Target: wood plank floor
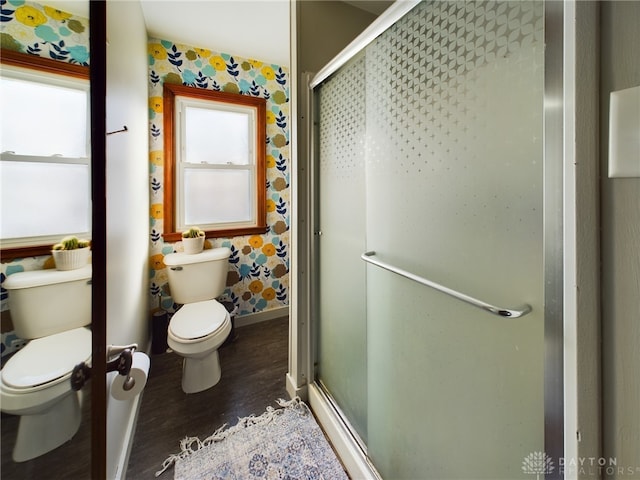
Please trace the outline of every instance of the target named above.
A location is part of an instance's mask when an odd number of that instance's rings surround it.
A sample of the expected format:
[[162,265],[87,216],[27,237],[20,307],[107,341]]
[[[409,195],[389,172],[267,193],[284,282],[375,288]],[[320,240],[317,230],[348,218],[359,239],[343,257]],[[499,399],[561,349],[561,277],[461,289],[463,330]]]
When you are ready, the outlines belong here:
[[78,431],[72,439],[53,451],[29,461],[18,463],[13,462],[11,455],[15,444],[18,425],[20,417],[3,413],[1,417],[1,445],[0,449],[1,463],[1,470],[0,475],[3,480],[33,479],[62,480],[79,480],[90,479],[91,475],[90,457],[91,453],[90,388],[90,382],[83,389],[82,416],[81,425]]
[[[219,350],[222,373],[222,378],[217,385],[207,391],[187,395],[181,389],[181,372],[182,358],[172,353],[153,355],[150,374],[143,398],[127,472],[127,480],[153,479],[155,472],[161,469],[162,462],[171,454],[180,452],[179,441],[188,436],[194,436],[204,439],[225,423],[235,425],[238,419],[253,414],[258,415],[265,411],[267,406],[277,406],[275,401],[279,398],[288,398],[285,386],[285,378],[288,368],[288,317],[236,328],[237,339]],[[164,473],[161,477],[174,478],[171,470]]]
[[[180,384],[182,358],[172,353],[152,355],[149,379],[143,396],[126,476],[128,480],[153,479],[156,471],[160,470],[163,460],[171,454],[179,452],[179,441],[186,436],[197,436],[203,439],[223,424],[235,425],[238,418],[254,414],[259,415],[270,405],[275,407],[277,398],[288,398],[285,386],[285,378],[288,368],[288,318],[284,317],[243,327],[236,329],[237,339],[219,350],[222,373],[221,381],[214,387],[204,392],[188,395],[182,392]],[[83,409],[83,424],[74,438],[56,450],[31,461],[15,464],[11,458],[18,420],[16,416],[2,414],[1,479],[61,479],[78,480],[90,478],[90,445],[89,410],[87,401]],[[171,470],[164,473],[160,478],[174,478]]]

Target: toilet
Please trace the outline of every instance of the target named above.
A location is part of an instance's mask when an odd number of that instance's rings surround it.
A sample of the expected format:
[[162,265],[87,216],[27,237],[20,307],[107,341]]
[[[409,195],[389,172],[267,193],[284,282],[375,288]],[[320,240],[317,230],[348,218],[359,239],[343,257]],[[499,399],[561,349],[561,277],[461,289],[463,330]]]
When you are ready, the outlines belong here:
[[182,305],[172,317],[168,326],[167,343],[174,352],[183,357],[182,388],[185,393],[194,393],[206,390],[217,384],[221,377],[218,349],[228,336],[231,330],[230,316],[225,307],[215,299],[225,291],[229,257],[231,253],[230,248],[222,247],[202,251],[196,254],[188,254],[181,252],[168,254],[164,258],[164,262],[168,269],[168,280],[172,298],[177,303]]
[[0,407],[3,412],[20,416],[17,438],[12,457],[15,462],[23,462],[40,456],[56,448],[72,438],[78,430],[81,422],[81,394],[72,390],[70,379],[74,366],[91,358],[92,340],[91,330],[85,327],[91,324],[91,264],[79,269],[66,271],[44,270],[14,273],[4,281],[3,286],[7,291],[12,321],[17,336],[29,342],[10,358],[0,372]]

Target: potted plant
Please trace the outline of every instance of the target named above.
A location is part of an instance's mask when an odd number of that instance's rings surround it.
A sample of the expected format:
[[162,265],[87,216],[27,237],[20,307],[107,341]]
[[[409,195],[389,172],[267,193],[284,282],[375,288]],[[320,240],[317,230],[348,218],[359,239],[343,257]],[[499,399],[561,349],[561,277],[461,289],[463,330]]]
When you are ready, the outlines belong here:
[[203,250],[205,237],[205,232],[198,227],[194,226],[183,232],[182,235],[183,249],[185,253],[190,254],[195,254],[199,253]]
[[58,243],[53,246],[52,253],[57,270],[71,270],[81,268],[88,263],[90,248],[90,240],[79,239],[75,236],[69,236],[64,238]]

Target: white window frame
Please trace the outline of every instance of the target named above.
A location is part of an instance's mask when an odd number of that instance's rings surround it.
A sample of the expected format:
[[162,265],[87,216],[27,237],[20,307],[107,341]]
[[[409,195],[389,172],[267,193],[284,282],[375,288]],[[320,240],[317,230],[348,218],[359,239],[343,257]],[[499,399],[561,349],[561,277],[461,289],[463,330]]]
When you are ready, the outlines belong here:
[[4,151],[0,152],[0,162],[13,162],[84,165],[88,166],[88,182],[83,188],[87,189],[89,201],[86,210],[88,231],[70,232],[61,232],[49,235],[17,237],[1,239],[3,249],[14,248],[31,247],[55,243],[59,241],[61,237],[69,235],[76,235],[90,240],[91,234],[92,207],[91,202],[91,184],[90,101],[89,97],[90,83],[88,79],[80,78],[75,76],[53,73],[39,69],[35,66],[31,68],[18,67],[12,65],[2,64],[0,76],[10,78],[66,88],[70,88],[83,91],[87,96],[87,105],[86,118],[87,124],[85,144],[86,157],[66,157],[53,152],[48,156],[23,155]]
[[[185,169],[198,169],[210,171],[248,171],[248,186],[251,198],[250,202],[251,210],[250,219],[242,221],[219,222],[197,225],[205,231],[209,230],[232,229],[250,227],[256,224],[257,218],[257,192],[255,187],[257,170],[256,155],[256,131],[257,109],[251,106],[237,105],[211,100],[204,100],[180,96],[175,96],[175,121],[178,128],[178,135],[176,135],[176,153],[177,157],[176,180],[176,227],[180,232],[196,225],[188,224],[185,219]],[[190,107],[211,110],[244,114],[248,116],[249,127],[248,132],[248,164],[234,164],[230,162],[226,164],[191,163],[186,160],[186,137],[187,131],[185,110]]]
[[[177,172],[180,168],[179,156],[182,149],[177,146],[180,135],[180,122],[176,115],[178,97],[201,100],[207,102],[219,102],[223,104],[242,106],[255,109],[254,139],[255,153],[252,158],[255,164],[254,182],[250,187],[255,193],[255,223],[251,225],[244,221],[245,226],[233,225],[229,227],[217,223],[209,228],[200,224],[207,238],[228,238],[247,235],[259,235],[270,231],[267,222],[267,180],[266,176],[267,162],[267,146],[270,140],[266,133],[266,99],[259,97],[164,82],[163,87],[163,141],[164,145],[163,192],[163,209],[162,213],[163,239],[167,242],[181,241],[182,237],[177,221],[179,196],[177,188],[181,188]],[[220,197],[232,202],[231,197]]]

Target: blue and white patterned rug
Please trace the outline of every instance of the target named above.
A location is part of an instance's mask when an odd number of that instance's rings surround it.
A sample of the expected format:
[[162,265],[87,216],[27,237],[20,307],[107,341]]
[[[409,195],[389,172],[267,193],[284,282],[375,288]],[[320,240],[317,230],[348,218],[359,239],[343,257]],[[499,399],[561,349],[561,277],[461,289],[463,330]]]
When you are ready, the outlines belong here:
[[222,427],[203,441],[189,436],[180,442],[181,452],[167,458],[157,476],[175,464],[174,478],[182,480],[203,479],[239,479],[320,480],[347,480],[348,477],[306,404],[297,398],[288,402],[279,400],[280,408],[268,407],[266,412],[258,417],[252,416],[240,419],[237,425],[230,428]]

